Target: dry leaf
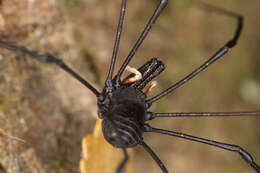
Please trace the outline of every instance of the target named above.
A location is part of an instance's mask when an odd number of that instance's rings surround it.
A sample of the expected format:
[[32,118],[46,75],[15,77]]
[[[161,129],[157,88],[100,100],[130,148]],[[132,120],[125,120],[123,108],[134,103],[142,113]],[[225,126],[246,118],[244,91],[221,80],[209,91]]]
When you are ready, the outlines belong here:
[[[80,162],[80,169],[81,173],[115,173],[117,167],[122,160],[123,158],[123,154],[122,149],[118,148],[115,148],[104,139],[102,132],[102,128],[101,126],[102,122],[101,118],[96,121],[96,124],[92,135],[88,135],[82,139],[82,158]],[[128,151],[130,158],[125,169],[124,170],[125,173],[132,173],[134,172],[133,167],[133,151],[132,149],[128,149]]]

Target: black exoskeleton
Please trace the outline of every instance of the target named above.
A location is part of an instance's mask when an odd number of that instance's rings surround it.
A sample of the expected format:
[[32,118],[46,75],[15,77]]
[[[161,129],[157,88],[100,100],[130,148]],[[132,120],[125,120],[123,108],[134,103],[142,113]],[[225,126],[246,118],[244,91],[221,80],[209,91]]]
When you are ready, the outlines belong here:
[[[163,71],[165,67],[163,63],[155,58],[153,58],[138,69],[138,70],[142,75],[141,79],[130,84],[122,85],[111,93],[111,97],[108,96],[106,99],[105,104],[99,104],[99,110],[103,110],[104,107],[106,107],[106,111],[102,112],[101,118],[103,119],[103,125],[102,123],[103,132],[105,139],[111,144],[116,147],[134,147],[139,144],[143,141],[142,134],[144,131],[144,124],[146,119],[147,111],[146,98],[146,94],[141,91],[149,82]],[[123,82],[135,76],[136,75],[132,73],[123,80]]]
[[134,147],[139,144],[143,141],[142,135],[144,131],[144,124],[145,120],[144,117],[146,113],[145,100],[145,94],[142,92],[131,87],[121,88],[115,91],[112,98],[109,108],[108,112],[104,113],[104,117],[102,125],[104,137],[109,143],[116,147],[121,147],[119,148],[125,147],[129,148],[130,147]]

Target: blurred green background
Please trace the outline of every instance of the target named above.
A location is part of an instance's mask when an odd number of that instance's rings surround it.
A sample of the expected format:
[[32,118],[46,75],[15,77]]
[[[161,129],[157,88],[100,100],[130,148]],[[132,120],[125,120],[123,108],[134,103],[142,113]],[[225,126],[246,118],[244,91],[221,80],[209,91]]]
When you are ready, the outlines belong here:
[[[1,49],[0,66],[0,151],[0,172],[16,172],[20,170],[27,172],[78,172],[78,162],[80,158],[80,143],[83,136],[92,131],[96,115],[96,99],[88,90],[57,67],[40,63],[15,53]],[[1,2],[0,21],[1,39],[36,50],[53,53],[65,61],[77,71],[101,89],[109,67],[121,1],[94,0],[5,0]],[[245,17],[244,29],[237,46],[220,60],[170,95],[155,103],[151,110],[155,112],[250,111],[260,110],[260,55],[259,51],[260,39],[260,8],[259,0],[244,1],[240,0],[234,1],[213,0],[204,2],[239,13]],[[200,65],[232,37],[236,27],[235,19],[204,10],[194,1],[189,0],[178,1],[171,0],[129,65],[137,68],[153,57],[157,57],[165,63],[167,69],[156,79],[159,85],[151,92],[151,96],[155,95],[181,79]],[[204,173],[229,172],[247,173],[254,172],[237,154],[212,147],[158,134],[144,134],[145,140],[159,156],[171,173],[196,172]],[[187,133],[196,136],[239,145],[252,154],[256,162],[260,165],[260,117],[229,117],[227,118],[163,118],[154,120],[150,123],[155,127]],[[116,67],[118,69],[132,47],[152,13],[159,0],[133,0],[128,2],[119,55]],[[136,172],[147,172],[156,173],[161,171],[147,153],[141,147],[137,147],[134,160]],[[26,143],[21,142],[14,137],[22,138]]]

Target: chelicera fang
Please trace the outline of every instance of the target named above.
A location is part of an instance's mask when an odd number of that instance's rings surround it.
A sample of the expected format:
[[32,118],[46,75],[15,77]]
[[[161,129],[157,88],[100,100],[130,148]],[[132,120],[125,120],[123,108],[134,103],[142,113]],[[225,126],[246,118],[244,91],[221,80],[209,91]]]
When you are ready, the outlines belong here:
[[[177,132],[154,128],[149,125],[146,121],[161,117],[210,117],[233,116],[259,116],[260,112],[197,112],[157,113],[153,113],[148,110],[153,103],[167,95],[194,77],[228,52],[232,48],[236,45],[241,33],[243,25],[243,17],[238,14],[214,7],[204,4],[205,7],[210,8],[215,11],[237,19],[237,28],[232,39],[230,40],[211,57],[199,67],[181,80],[167,89],[152,98],[147,99],[147,95],[155,84],[153,82],[144,93],[142,90],[146,85],[163,71],[165,67],[163,63],[156,58],[153,58],[140,67],[138,70],[127,66],[131,60],[151,29],[153,25],[168,3],[168,0],[161,0],[140,36],[119,70],[117,74],[113,77],[113,73],[118,51],[123,24],[127,0],[122,0],[119,20],[111,62],[108,74],[106,79],[104,88],[101,92],[96,89],[88,82],[76,73],[61,60],[50,54],[38,54],[37,52],[31,51],[23,47],[16,46],[4,41],[0,41],[0,46],[10,50],[19,52],[32,58],[40,61],[55,64],[71,75],[84,85],[96,95],[98,107],[98,116],[103,120],[102,124],[103,134],[106,140],[115,147],[121,148],[124,154],[124,158],[119,165],[116,172],[121,173],[128,160],[127,148],[131,148],[140,145],[149,153],[164,173],[168,172],[165,166],[159,158],[147,144],[143,140],[143,133],[148,132],[152,132],[164,134],[202,143],[238,153],[256,172],[260,173],[260,168],[255,162],[252,156],[240,146],[229,144],[201,138]],[[123,80],[119,79],[126,68],[132,73]]]

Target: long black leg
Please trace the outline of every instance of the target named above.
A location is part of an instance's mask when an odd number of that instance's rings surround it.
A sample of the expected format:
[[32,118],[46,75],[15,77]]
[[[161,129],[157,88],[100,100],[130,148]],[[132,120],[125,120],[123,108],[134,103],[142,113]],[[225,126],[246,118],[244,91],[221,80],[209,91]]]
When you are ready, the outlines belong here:
[[122,0],[120,15],[116,35],[114,46],[113,54],[112,55],[111,62],[108,75],[106,80],[105,85],[109,91],[110,90],[112,89],[112,77],[116,60],[117,59],[117,55],[119,46],[121,33],[122,31],[124,18],[125,12],[127,1],[128,0]]
[[236,116],[260,116],[260,112],[185,112],[167,113],[156,113],[148,112],[146,115],[146,120],[151,120],[158,117],[219,117]]
[[122,149],[124,156],[124,157],[122,161],[119,165],[117,169],[116,173],[122,173],[122,171],[124,168],[129,158],[126,148],[122,148]]
[[153,15],[150,19],[148,23],[140,36],[132,49],[126,59],[122,65],[120,69],[115,77],[116,82],[116,86],[119,87],[120,85],[120,78],[122,74],[126,67],[129,63],[144,40],[158,17],[161,13],[162,11],[166,6],[168,2],[168,0],[161,0],[159,5],[157,7]]
[[228,50],[235,46],[240,36],[242,30],[243,24],[243,17],[238,14],[230,12],[220,9],[214,10],[220,13],[221,11],[222,13],[232,17],[236,17],[238,21],[237,28],[235,33],[232,39],[225,44],[225,46],[220,49],[210,58],[198,68],[178,82],[159,94],[152,98],[148,100],[147,101],[147,106],[149,107],[154,102],[167,95],[184,84],[185,83],[194,77],[199,73],[205,69],[210,65],[220,58],[225,54],[229,51]]
[[101,95],[100,94],[98,90],[96,89],[88,82],[75,72],[70,68],[61,60],[57,58],[50,54],[38,54],[37,52],[33,51],[31,51],[23,47],[16,46],[6,42],[0,40],[0,47],[2,47],[10,50],[19,52],[32,58],[42,62],[53,63],[57,65],[67,72],[75,78],[89,89],[97,96]]
[[161,160],[159,158],[152,150],[146,143],[142,142],[141,144],[144,148],[152,157],[156,162],[163,172],[164,173],[168,173],[168,172]]
[[159,129],[153,128],[146,124],[145,127],[145,131],[148,132],[152,132],[164,134],[177,137],[182,138],[193,141],[202,143],[227,150],[236,152],[252,167],[259,173],[260,173],[260,168],[254,161],[253,157],[245,150],[239,146],[230,144],[223,143],[211,140],[201,138],[185,134],[177,132],[170,131]]

